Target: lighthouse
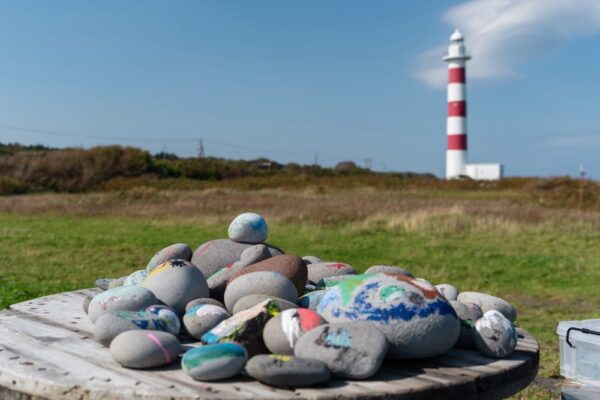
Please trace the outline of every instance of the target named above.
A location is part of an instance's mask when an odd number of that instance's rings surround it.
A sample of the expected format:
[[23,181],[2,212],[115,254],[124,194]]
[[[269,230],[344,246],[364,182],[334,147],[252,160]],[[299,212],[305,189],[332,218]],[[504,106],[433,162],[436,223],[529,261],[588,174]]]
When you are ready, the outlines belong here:
[[467,153],[467,112],[466,89],[466,62],[471,58],[466,49],[462,33],[457,28],[451,35],[447,53],[443,59],[448,65],[447,101],[448,105],[446,130],[447,138],[446,167],[446,178],[451,179],[468,176],[473,179],[494,180],[502,177],[502,164],[468,164]]

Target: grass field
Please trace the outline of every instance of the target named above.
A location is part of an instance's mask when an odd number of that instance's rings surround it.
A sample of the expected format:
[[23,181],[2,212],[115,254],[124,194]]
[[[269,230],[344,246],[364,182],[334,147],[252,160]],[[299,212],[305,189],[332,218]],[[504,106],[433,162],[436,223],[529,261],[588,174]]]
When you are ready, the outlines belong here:
[[251,192],[215,189],[200,191],[162,192],[142,189],[120,193],[73,195],[50,194],[0,197],[0,309],[16,302],[50,293],[92,286],[95,278],[108,276],[117,277],[143,267],[155,251],[173,242],[185,242],[195,247],[207,240],[225,237],[228,223],[239,212],[251,210],[264,214],[271,225],[269,241],[291,253],[347,262],[360,269],[382,263],[402,266],[434,283],[450,282],[464,290],[480,290],[506,298],[515,305],[519,313],[518,324],[535,335],[542,346],[540,378],[518,397],[524,399],[556,399],[560,383],[555,330],[559,320],[599,317],[596,306],[600,293],[600,213],[519,204],[510,192],[468,192],[380,191],[372,189],[334,190],[308,188],[301,191],[268,190]]

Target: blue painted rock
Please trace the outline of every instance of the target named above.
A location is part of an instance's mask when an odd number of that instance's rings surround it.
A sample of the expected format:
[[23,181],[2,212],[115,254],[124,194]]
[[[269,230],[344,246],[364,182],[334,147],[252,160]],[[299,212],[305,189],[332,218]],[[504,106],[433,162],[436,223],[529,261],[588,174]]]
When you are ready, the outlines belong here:
[[317,283],[323,279],[329,277],[343,275],[356,274],[356,271],[351,265],[339,262],[320,262],[318,263],[312,263],[308,265],[308,280],[313,283]]
[[122,276],[124,277],[120,277],[112,281],[109,285],[108,289],[112,289],[116,287],[120,287],[123,286],[124,283],[127,278],[127,276]]
[[91,321],[94,322],[103,314],[109,311],[137,311],[159,302],[155,295],[149,290],[140,286],[132,286],[124,287],[124,286],[107,290],[95,296],[91,301],[89,305],[88,312]]
[[501,313],[495,310],[491,310],[484,313],[483,317],[478,320],[475,324],[475,329],[473,337],[477,349],[485,356],[496,358],[502,358],[510,356],[517,346],[517,336],[513,324]]
[[311,256],[309,255],[307,256],[303,256],[302,258],[306,265],[318,263],[320,263],[324,261],[320,258],[315,256]]
[[181,349],[180,343],[176,337],[170,333],[159,331],[137,330],[130,330],[120,334],[112,340],[110,347],[110,353],[114,360],[125,367],[138,369],[158,367],[169,364],[177,360]]
[[316,310],[320,301],[327,292],[327,290],[316,290],[305,294],[298,299],[297,304],[301,307]]
[[352,379],[366,379],[375,374],[379,368],[385,356],[388,347],[388,343],[384,335],[369,322],[356,321],[350,322],[321,325],[309,331],[298,340],[294,350],[296,357],[320,360],[328,366],[334,376]]
[[[240,259],[242,252],[248,248],[253,246],[253,244],[235,242],[229,239],[220,239],[207,242],[199,246],[193,254],[191,262],[200,269],[205,277],[209,277],[219,270],[234,263]],[[265,243],[271,256],[283,254],[281,250]]]
[[294,347],[300,337],[309,331],[325,322],[319,314],[312,310],[304,308],[297,308],[283,311],[268,321],[263,331],[263,339],[268,350],[272,353],[286,355],[293,355]]
[[279,273],[266,271],[254,272],[242,276],[232,281],[227,285],[224,296],[224,302],[228,310],[232,313],[236,302],[243,297],[252,294],[263,294],[284,299],[295,303],[298,297],[298,293],[293,283],[287,278]]
[[297,293],[302,293],[307,280],[307,267],[301,258],[297,256],[289,254],[284,254],[269,258],[257,263],[246,267],[234,274],[230,278],[229,283],[233,282],[240,277],[251,273],[265,271],[276,272],[288,278],[294,285],[296,287]]
[[148,276],[143,283],[142,286],[153,292],[159,300],[180,314],[184,314],[186,305],[192,300],[209,296],[209,290],[205,279],[202,273],[193,265],[189,262],[184,260],[170,260],[155,268]]
[[473,337],[474,333],[475,322],[482,317],[483,313],[478,305],[473,303],[462,303],[454,300],[450,300],[450,303],[456,312],[460,320],[461,328],[459,337],[455,346],[462,348],[475,348]]
[[99,278],[95,280],[95,285],[99,288],[103,290],[107,290],[108,289],[110,284],[114,279],[110,278]]
[[138,270],[129,275],[124,281],[122,286],[131,286],[140,285],[145,280],[149,273],[145,270]]
[[179,334],[181,325],[178,317],[173,310],[166,308],[159,309],[150,307],[145,310],[139,311],[118,311],[108,312],[99,317],[94,325],[95,340],[105,346],[109,346],[112,340],[118,335],[123,332],[131,330],[154,330],[167,332],[175,335]]
[[507,301],[501,298],[484,293],[478,292],[462,292],[458,295],[457,300],[464,303],[474,303],[478,305],[484,313],[491,310],[496,310],[503,314],[509,321],[514,322],[517,318],[517,313],[514,307]]
[[268,234],[268,227],[266,221],[261,215],[254,213],[244,213],[237,216],[231,223],[228,229],[228,235],[230,239],[237,242],[257,244],[266,241]]
[[248,375],[253,378],[269,385],[288,388],[304,387],[329,382],[331,374],[328,367],[324,362],[313,359],[306,359],[285,355],[272,355],[258,355],[251,358],[246,365],[245,369]]
[[183,323],[188,333],[193,337],[200,340],[203,335],[224,320],[230,317],[229,312],[224,308],[210,304],[200,304],[193,307],[184,314]]
[[439,284],[435,286],[438,291],[449,301],[453,300],[457,300],[458,295],[459,293],[458,289],[454,286],[450,284]]
[[190,246],[186,244],[182,243],[177,243],[166,247],[158,251],[149,261],[146,267],[146,271],[149,273],[155,268],[170,260],[183,260],[190,261],[192,257],[193,252]]
[[233,314],[237,314],[237,313],[247,309],[251,308],[260,303],[268,299],[273,300],[278,306],[281,311],[299,307],[296,304],[291,302],[284,299],[279,298],[272,296],[261,294],[250,294],[239,299],[235,304],[233,308]]
[[365,274],[340,282],[330,289],[320,302],[317,310],[328,322],[336,322],[360,320],[369,322],[383,333],[391,344],[387,357],[402,359],[425,358],[442,354],[455,345],[460,332],[460,322],[452,306],[434,287],[400,274],[392,276],[384,274]]
[[271,300],[266,300],[252,308],[242,311],[223,321],[214,328],[202,336],[202,342],[209,344],[232,341],[240,343],[247,349],[248,353],[252,355],[266,352],[266,348],[262,339],[262,332],[267,321],[280,311],[276,303]]
[[199,347],[189,350],[184,354],[181,364],[183,370],[195,380],[206,381],[212,381],[230,378],[240,373],[248,358],[248,354],[244,347],[236,343],[229,342],[209,345]]
[[204,304],[209,304],[221,307],[221,308],[225,309],[225,305],[223,304],[219,301],[212,298],[201,298],[195,299],[191,301],[186,305],[186,309],[185,310],[186,312],[190,310],[193,307],[197,305]]
[[390,275],[394,275],[401,274],[409,277],[414,278],[413,274],[407,270],[403,268],[397,266],[387,265],[374,265],[365,270],[365,273],[385,273]]

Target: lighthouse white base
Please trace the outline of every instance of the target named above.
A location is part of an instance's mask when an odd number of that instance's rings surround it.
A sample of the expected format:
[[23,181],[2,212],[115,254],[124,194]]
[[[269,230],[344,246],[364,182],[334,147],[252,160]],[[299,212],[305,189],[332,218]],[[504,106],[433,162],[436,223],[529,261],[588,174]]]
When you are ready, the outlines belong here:
[[467,152],[463,150],[447,150],[446,159],[446,179],[453,179],[458,178],[466,173],[467,158]]

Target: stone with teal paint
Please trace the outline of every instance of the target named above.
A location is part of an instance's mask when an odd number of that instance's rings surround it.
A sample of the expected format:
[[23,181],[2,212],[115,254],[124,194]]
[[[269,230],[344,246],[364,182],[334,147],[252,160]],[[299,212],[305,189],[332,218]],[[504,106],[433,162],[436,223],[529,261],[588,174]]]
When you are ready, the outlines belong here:
[[328,289],[329,288],[337,285],[341,282],[349,279],[353,279],[356,275],[357,274],[343,274],[345,275],[340,275],[327,277],[322,279],[316,284],[315,288],[318,290]]
[[235,341],[243,345],[250,355],[268,352],[262,338],[262,332],[267,321],[274,316],[280,311],[277,303],[272,300],[268,299],[247,310],[242,311],[223,321],[202,336],[202,342],[206,344],[213,344],[221,342]]
[[133,286],[140,285],[146,278],[148,274],[148,273],[145,269],[143,270],[139,270],[134,272],[128,276],[127,277],[123,282],[123,286]]
[[384,274],[364,274],[339,282],[328,290],[319,303],[317,310],[328,322],[365,321],[370,323],[384,334],[391,344],[387,356],[396,359],[414,359],[430,357],[442,354],[455,345],[460,332],[460,321],[450,303],[432,286],[401,274],[392,276]]
[[238,215],[233,221],[232,221],[228,229],[228,235],[231,240],[238,242],[256,244],[262,243],[267,239],[268,233],[268,227],[265,219],[260,214],[249,212]]
[[114,311],[105,313],[96,320],[94,327],[95,340],[105,346],[109,346],[113,339],[121,333],[130,330],[155,330],[167,332],[175,335],[179,334],[181,326],[178,316],[174,311],[164,306],[151,306],[141,311]]
[[356,270],[350,265],[345,263],[339,262],[320,262],[316,263],[312,263],[307,265],[308,273],[308,281],[315,284],[319,283],[322,279],[336,276],[345,275],[352,275],[356,274]]
[[407,270],[403,268],[397,266],[391,265],[374,265],[365,270],[365,273],[385,273],[390,275],[394,275],[401,274],[409,277],[414,278],[413,274]]
[[461,328],[459,337],[455,346],[462,348],[475,348],[475,346],[473,338],[475,325],[476,321],[482,317],[483,313],[480,307],[474,303],[462,303],[455,300],[450,300],[450,303],[456,312],[460,320]]
[[495,310],[488,310],[475,324],[475,328],[473,337],[476,347],[483,355],[494,358],[504,358],[510,356],[514,351],[517,345],[517,334],[511,321],[506,318],[503,314]]
[[110,311],[138,311],[152,305],[160,303],[157,297],[149,290],[141,286],[121,286],[100,293],[91,300],[88,309],[88,316],[93,323],[103,314]]
[[195,380],[204,381],[213,381],[225,379],[233,377],[239,374],[248,360],[248,354],[246,350],[242,345],[231,342],[225,342],[197,347],[189,350],[183,355],[181,363],[182,369]]
[[178,360],[179,353],[181,352],[181,345],[178,339],[173,335],[167,332],[148,330],[129,330],[120,334],[113,339],[110,345],[110,353],[114,360],[123,366],[129,368],[141,369],[158,367],[170,364]]
[[376,373],[384,360],[388,347],[388,343],[384,335],[372,324],[362,321],[347,322],[327,324],[318,326],[303,335],[296,344],[294,350],[295,357],[319,360],[326,364],[334,376],[350,379],[367,379]]
[[226,309],[216,305],[210,304],[199,304],[186,311],[183,317],[183,323],[189,335],[196,339],[200,339],[207,332],[216,326],[221,322],[231,316]]
[[227,309],[232,312],[237,301],[246,296],[252,294],[261,294],[279,298],[295,303],[298,298],[298,292],[292,281],[283,275],[275,272],[267,271],[260,271],[258,272],[253,272],[243,275],[232,281],[227,286],[224,295],[224,303]]
[[324,362],[319,360],[300,358],[289,355],[272,354],[268,355],[257,355],[251,358],[247,363],[245,369],[246,373],[251,377],[266,384],[278,387],[289,388],[306,387],[325,383],[330,380],[331,372]]
[[316,310],[320,301],[327,292],[327,290],[315,290],[305,294],[299,298],[297,302],[298,306],[309,309]]
[[193,252],[191,247],[184,243],[175,243],[160,250],[150,259],[145,269],[149,273],[155,268],[168,261],[177,259],[189,261],[191,260]]
[[508,320],[514,323],[517,318],[517,313],[515,308],[507,301],[501,298],[484,293],[478,292],[462,292],[458,295],[457,300],[464,303],[470,302],[479,305],[481,309],[484,313],[491,310],[496,310],[503,314]]

